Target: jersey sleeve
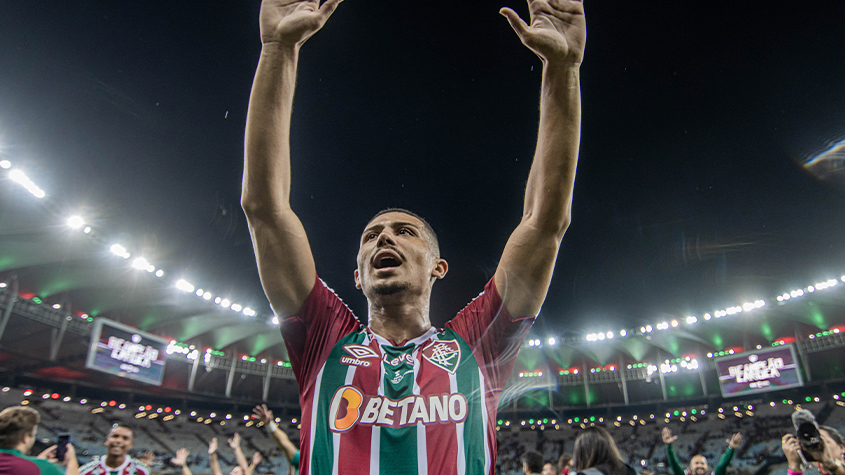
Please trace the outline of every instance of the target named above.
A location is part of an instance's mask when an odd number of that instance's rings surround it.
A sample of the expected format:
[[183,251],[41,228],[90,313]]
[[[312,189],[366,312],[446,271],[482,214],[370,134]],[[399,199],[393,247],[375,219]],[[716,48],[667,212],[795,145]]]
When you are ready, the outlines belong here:
[[519,350],[533,322],[535,317],[530,317],[514,320],[506,309],[495,285],[493,277],[485,286],[484,291],[454,317],[446,326],[460,335],[470,347],[479,365],[483,370],[491,388],[498,390],[502,389],[507,381]]
[[63,471],[59,469],[56,465],[46,460],[40,459],[33,459],[33,462],[39,467],[41,475],[63,475]]
[[286,318],[281,323],[281,331],[288,353],[293,371],[301,389],[305,386],[313,372],[317,372],[335,344],[344,336],[359,327],[359,323],[351,311],[321,279],[317,278],[311,292],[297,315]]

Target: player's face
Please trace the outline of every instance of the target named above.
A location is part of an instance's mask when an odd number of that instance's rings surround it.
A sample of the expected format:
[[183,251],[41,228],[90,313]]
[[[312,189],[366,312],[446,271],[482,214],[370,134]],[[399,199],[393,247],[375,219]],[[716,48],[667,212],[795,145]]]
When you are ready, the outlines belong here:
[[709,467],[705,457],[700,455],[695,455],[690,462],[690,471],[695,475],[705,475],[709,471]]
[[428,290],[432,278],[440,278],[445,275],[446,267],[445,261],[436,257],[433,252],[423,224],[419,219],[401,212],[390,212],[377,217],[369,223],[362,235],[357,260],[358,268],[355,272],[356,286],[363,290],[368,299],[372,299],[390,295],[417,294]]
[[107,437],[105,444],[109,455],[122,456],[126,454],[133,446],[133,435],[130,429],[123,427],[116,427],[111,430]]

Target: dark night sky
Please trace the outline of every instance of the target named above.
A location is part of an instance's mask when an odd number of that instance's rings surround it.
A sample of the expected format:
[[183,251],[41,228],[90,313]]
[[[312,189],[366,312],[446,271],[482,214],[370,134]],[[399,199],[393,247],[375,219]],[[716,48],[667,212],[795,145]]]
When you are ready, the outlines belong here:
[[[843,272],[843,183],[819,180],[801,166],[802,161],[845,136],[845,2],[639,2],[587,0],[588,44],[582,71],[583,128],[572,223],[562,247],[540,328],[581,332],[640,325],[664,315],[698,314],[755,298],[766,298]],[[169,1],[73,2],[31,0],[0,2],[0,141],[3,153],[74,210],[81,210],[106,234],[144,249],[149,259],[203,287],[232,292],[266,310],[239,201],[246,106],[258,53],[258,1],[178,2]],[[521,44],[497,9],[507,5],[526,15],[525,3],[347,0],[302,50],[292,132],[293,205],[308,231],[319,273],[361,317],[367,306],[351,282],[359,233],[371,215],[386,206],[405,206],[427,217],[439,233],[443,255],[451,264],[449,276],[435,286],[432,321],[439,325],[477,294],[493,272],[508,235],[518,222],[536,135],[540,61]]]

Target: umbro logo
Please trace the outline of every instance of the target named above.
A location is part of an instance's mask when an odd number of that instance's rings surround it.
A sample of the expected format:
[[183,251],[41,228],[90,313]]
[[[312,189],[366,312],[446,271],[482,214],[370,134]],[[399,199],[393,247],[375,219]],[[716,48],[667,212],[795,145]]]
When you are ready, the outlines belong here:
[[379,355],[372,348],[362,345],[351,344],[347,345],[344,345],[343,349],[352,357],[343,355],[340,359],[340,363],[346,365],[351,365],[368,367],[372,364],[365,359],[369,358],[379,358]]

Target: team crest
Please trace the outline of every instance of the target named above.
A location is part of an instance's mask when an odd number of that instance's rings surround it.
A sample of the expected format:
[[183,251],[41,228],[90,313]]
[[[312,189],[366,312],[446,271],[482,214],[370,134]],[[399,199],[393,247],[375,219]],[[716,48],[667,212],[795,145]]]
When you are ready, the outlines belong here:
[[377,352],[368,346],[353,344],[348,344],[343,346],[343,349],[353,357],[357,359],[372,358],[380,358]]
[[459,343],[455,340],[434,340],[422,350],[423,357],[431,363],[453,374],[454,374],[460,363],[461,353]]

